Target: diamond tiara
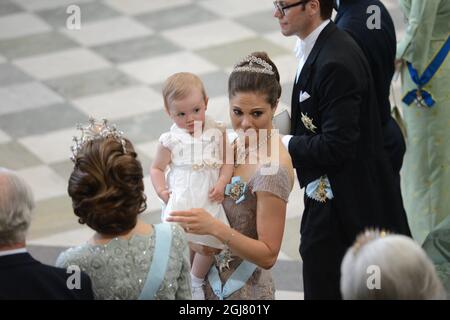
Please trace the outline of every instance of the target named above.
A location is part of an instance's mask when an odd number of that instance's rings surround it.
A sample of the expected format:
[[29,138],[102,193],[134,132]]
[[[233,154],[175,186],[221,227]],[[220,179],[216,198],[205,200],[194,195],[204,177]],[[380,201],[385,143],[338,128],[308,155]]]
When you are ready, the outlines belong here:
[[390,234],[388,231],[375,229],[366,229],[364,232],[358,235],[356,240],[353,246],[352,245],[353,253],[356,255],[362,247],[371,242],[377,239],[386,237],[386,236]]
[[90,117],[88,121],[89,125],[84,128],[81,124],[77,124],[77,130],[81,130],[81,135],[78,139],[75,135],[72,140],[76,144],[71,146],[72,155],[71,160],[75,163],[78,152],[89,142],[92,141],[112,137],[118,142],[122,145],[124,153],[126,153],[126,143],[123,137],[123,131],[118,131],[115,125],[108,126],[108,120],[103,118],[101,122],[96,121],[94,118]]
[[[261,58],[253,56],[254,55],[248,55],[238,63],[234,66],[234,68],[232,72],[249,72],[262,73],[272,75],[274,75],[274,72],[272,66]],[[243,66],[239,66],[244,63],[248,61],[248,65]],[[255,64],[261,66],[262,68],[252,65]]]

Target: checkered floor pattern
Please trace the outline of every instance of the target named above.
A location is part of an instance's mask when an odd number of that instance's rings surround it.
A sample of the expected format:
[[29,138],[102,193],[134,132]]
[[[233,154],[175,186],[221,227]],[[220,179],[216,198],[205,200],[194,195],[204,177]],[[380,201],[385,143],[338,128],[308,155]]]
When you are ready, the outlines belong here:
[[[71,203],[66,191],[68,178],[72,168],[69,149],[76,123],[85,122],[89,116],[111,119],[134,143],[146,172],[154,155],[158,137],[170,127],[170,122],[163,110],[161,86],[166,77],[175,72],[188,71],[198,74],[204,82],[210,99],[208,114],[219,120],[227,121],[228,99],[226,93],[227,78],[234,63],[249,52],[261,50],[268,52],[279,68],[283,90],[280,110],[288,107],[297,63],[292,52],[296,39],[283,37],[273,13],[271,0],[29,0],[0,0],[0,166],[15,170],[32,185],[37,205],[29,239],[31,252],[44,262],[53,263],[58,253],[66,247],[82,243],[92,232],[79,224],[71,209]],[[282,250],[274,270],[278,299],[303,299],[301,261],[298,253],[300,220],[302,209],[302,193],[297,183],[290,199]],[[145,182],[149,208],[142,218],[152,223],[159,221],[159,205],[147,174]],[[73,12],[67,13],[69,5],[77,5],[81,14],[81,30],[69,30],[66,23]],[[389,9],[398,10],[394,0],[388,0]]]

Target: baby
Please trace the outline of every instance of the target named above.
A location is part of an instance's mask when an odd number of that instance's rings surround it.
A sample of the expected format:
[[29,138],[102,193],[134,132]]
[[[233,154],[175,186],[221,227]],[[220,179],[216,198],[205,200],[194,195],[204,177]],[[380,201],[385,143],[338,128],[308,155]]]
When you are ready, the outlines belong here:
[[[196,75],[184,72],[174,74],[167,79],[163,88],[163,95],[165,108],[173,123],[169,131],[161,135],[153,164],[150,172],[153,185],[159,197],[166,204],[161,215],[164,222],[171,211],[188,210],[194,208],[203,208],[217,218],[228,224],[224,210],[221,204],[224,198],[224,191],[233,174],[233,164],[225,164],[224,157],[229,146],[226,137],[224,125],[206,116],[206,112],[208,100],[202,81]],[[201,255],[191,250],[191,273],[193,300],[204,300],[203,282],[213,262],[214,257]],[[196,235],[187,233],[187,239],[191,242],[215,248],[224,249],[224,244],[214,237],[207,235]],[[166,178],[165,171],[168,166],[170,169]],[[186,231],[189,232],[189,226],[184,226]]]

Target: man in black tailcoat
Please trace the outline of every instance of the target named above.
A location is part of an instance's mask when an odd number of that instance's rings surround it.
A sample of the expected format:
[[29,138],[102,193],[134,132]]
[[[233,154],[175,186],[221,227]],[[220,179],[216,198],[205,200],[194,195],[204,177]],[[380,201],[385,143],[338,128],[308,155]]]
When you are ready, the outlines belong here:
[[283,142],[289,150],[301,187],[305,187],[305,208],[302,216],[300,253],[303,261],[303,275],[305,299],[340,299],[340,265],[344,254],[360,232],[369,227],[383,228],[398,233],[410,235],[409,229],[399,190],[395,184],[394,173],[383,145],[382,131],[374,86],[368,63],[362,51],[351,37],[330,21],[334,0],[287,0],[275,2],[276,9],[274,15],[279,21],[282,34],[286,36],[296,35],[299,39],[296,50],[299,61],[291,102],[291,135],[283,136]]

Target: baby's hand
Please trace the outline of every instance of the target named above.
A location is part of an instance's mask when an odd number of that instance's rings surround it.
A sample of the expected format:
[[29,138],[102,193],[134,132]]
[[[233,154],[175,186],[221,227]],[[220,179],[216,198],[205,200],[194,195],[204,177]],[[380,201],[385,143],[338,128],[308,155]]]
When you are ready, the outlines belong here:
[[212,189],[210,192],[209,196],[209,200],[215,202],[221,203],[224,199],[225,184],[218,182]]
[[202,255],[208,256],[212,256],[220,253],[221,250],[219,249],[206,246],[189,242],[189,245],[190,249]]
[[163,189],[162,191],[158,192],[158,197],[162,200],[163,200],[165,204],[167,204],[170,197],[170,193],[172,193],[167,189]]

